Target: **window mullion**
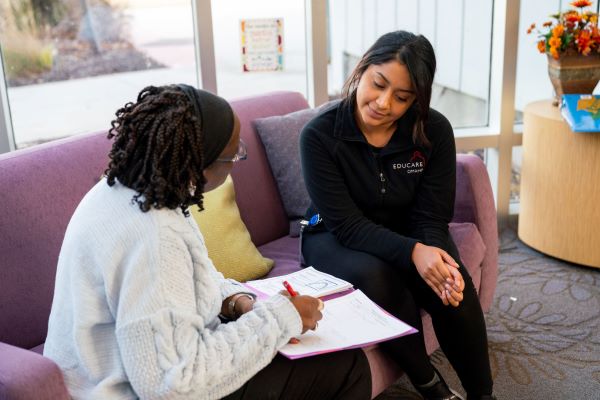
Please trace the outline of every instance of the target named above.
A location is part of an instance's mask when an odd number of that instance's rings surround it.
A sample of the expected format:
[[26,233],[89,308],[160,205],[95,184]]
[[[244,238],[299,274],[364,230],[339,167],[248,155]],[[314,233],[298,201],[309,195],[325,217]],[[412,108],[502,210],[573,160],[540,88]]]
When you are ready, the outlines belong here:
[[0,154],[15,150],[15,146],[10,109],[8,98],[8,88],[6,82],[4,71],[4,65],[1,46],[0,49]]
[[211,0],[192,0],[192,4],[194,23],[194,36],[196,60],[196,65],[199,70],[197,74],[199,78],[200,88],[218,94],[217,87],[216,64],[214,45],[214,37],[212,15]]

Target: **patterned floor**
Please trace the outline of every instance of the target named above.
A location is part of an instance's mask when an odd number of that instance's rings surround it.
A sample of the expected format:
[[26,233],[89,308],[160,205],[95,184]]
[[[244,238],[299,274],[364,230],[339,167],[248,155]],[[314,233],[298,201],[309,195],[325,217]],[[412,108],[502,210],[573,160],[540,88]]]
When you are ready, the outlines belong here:
[[[590,400],[600,400],[600,269],[583,267],[548,257],[524,245],[517,237],[515,223],[501,234],[498,286],[491,311],[486,316],[491,362],[495,385],[495,393],[499,399]],[[379,396],[377,400],[406,399],[420,399],[404,376],[393,386]],[[432,360],[450,384],[464,394],[457,378],[442,352],[438,350],[432,356]]]

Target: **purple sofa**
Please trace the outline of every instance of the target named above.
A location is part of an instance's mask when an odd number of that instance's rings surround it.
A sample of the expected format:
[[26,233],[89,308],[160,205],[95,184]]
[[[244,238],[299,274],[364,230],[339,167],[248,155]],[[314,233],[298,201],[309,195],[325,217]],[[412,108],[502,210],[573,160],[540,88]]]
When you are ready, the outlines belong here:
[[[97,182],[106,165],[110,145],[105,132],[73,137],[6,154],[0,156],[0,399],[69,399],[60,370],[53,362],[41,355],[47,330],[47,323],[52,300],[57,259],[67,223],[83,195]],[[248,146],[249,159],[233,171],[238,205],[253,240],[263,254],[277,261],[270,275],[284,274],[299,269],[298,238],[288,237],[289,224],[261,142],[252,124],[253,119],[293,112],[308,107],[306,100],[298,93],[278,92],[234,101],[233,106],[241,121],[241,135]],[[489,179],[483,163],[475,156],[459,155],[457,159],[457,193],[454,222],[449,227],[478,290],[482,307],[487,311],[491,304],[496,284],[498,240],[495,208]],[[399,377],[401,371],[376,346],[365,349],[373,374],[373,396],[377,395]],[[434,351],[438,346],[428,314],[423,313],[425,335],[428,352]]]

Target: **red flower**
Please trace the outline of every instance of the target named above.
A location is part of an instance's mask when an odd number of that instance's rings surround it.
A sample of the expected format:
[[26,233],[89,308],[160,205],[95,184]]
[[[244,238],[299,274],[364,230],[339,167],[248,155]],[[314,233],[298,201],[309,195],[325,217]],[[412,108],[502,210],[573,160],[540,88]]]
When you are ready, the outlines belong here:
[[592,39],[591,38],[590,32],[586,31],[582,31],[578,37],[576,41],[579,52],[584,55],[588,55],[591,51],[591,47],[594,43]]
[[580,15],[576,13],[570,13],[572,14],[567,14],[565,17],[566,21],[570,23],[576,23],[580,21]]
[[578,8],[582,8],[587,7],[592,5],[592,2],[587,0],[577,0],[570,3],[571,5]]

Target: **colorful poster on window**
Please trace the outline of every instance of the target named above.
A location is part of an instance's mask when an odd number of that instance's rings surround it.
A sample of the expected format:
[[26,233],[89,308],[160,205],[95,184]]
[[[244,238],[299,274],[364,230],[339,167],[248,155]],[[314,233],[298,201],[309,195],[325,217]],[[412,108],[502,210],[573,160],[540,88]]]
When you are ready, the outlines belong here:
[[283,18],[276,18],[274,19],[251,19],[241,20],[240,24],[241,30],[242,64],[243,72],[258,71],[279,71],[283,70]]

